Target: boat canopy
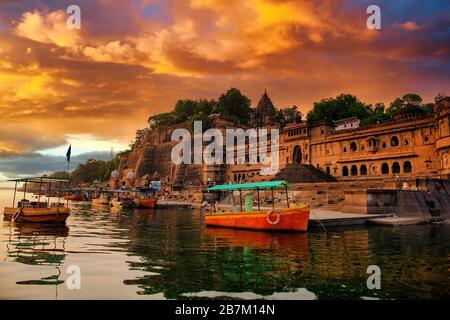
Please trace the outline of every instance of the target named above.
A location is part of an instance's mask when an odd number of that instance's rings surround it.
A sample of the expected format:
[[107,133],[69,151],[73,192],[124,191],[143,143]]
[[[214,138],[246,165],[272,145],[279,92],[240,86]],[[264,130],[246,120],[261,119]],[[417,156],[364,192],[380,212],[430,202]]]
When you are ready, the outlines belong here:
[[221,191],[244,190],[252,190],[275,189],[283,189],[293,187],[288,181],[283,180],[281,181],[277,181],[259,182],[240,184],[231,184],[219,185],[212,187],[208,188],[207,191]]
[[7,181],[17,182],[32,183],[44,183],[63,182],[70,182],[70,179],[58,177],[29,177],[27,178],[11,179]]

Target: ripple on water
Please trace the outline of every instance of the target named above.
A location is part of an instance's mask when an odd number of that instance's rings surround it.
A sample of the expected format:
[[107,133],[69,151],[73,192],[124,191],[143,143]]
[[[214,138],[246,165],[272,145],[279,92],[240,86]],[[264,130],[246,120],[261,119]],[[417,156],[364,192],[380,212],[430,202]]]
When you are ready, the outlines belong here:
[[[72,205],[72,213],[65,228],[14,226],[4,221],[0,228],[0,268],[1,290],[0,297],[81,299],[108,298],[116,299],[157,298],[175,299],[186,298],[278,299],[393,299],[416,298],[449,298],[450,260],[450,224],[398,228],[374,227],[334,228],[327,234],[319,230],[312,230],[306,234],[270,233],[204,227],[199,211],[186,210],[113,210],[108,207],[93,208],[88,205]],[[67,278],[66,268],[72,264],[81,267],[83,290],[76,292],[66,289],[65,282]],[[376,292],[366,289],[367,267],[374,264],[380,266],[382,273],[382,289]]]

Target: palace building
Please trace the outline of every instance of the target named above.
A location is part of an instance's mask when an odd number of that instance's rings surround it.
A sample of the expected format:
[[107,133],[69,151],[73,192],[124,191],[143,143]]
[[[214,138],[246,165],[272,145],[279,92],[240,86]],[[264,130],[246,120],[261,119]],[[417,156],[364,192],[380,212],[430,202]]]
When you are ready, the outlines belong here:
[[[395,178],[415,178],[419,177],[448,179],[450,175],[450,97],[440,98],[435,101],[435,115],[429,116],[418,106],[408,104],[392,121],[363,127],[358,118],[343,119],[338,121],[323,121],[312,124],[305,122],[284,123],[281,118],[283,112],[276,109],[266,91],[262,96],[252,116],[249,127],[241,128],[278,128],[280,133],[279,155],[280,163],[279,173],[272,176],[260,176],[261,164],[244,163],[223,165],[198,165],[190,164],[174,165],[171,161],[171,150],[177,143],[171,141],[171,133],[175,128],[188,127],[186,123],[155,131],[148,130],[139,131],[138,138],[131,152],[122,159],[120,166],[121,177],[116,177],[112,183],[130,185],[126,178],[129,172],[134,172],[138,183],[141,176],[158,174],[163,182],[182,189],[189,185],[198,186],[229,182],[248,182],[284,178],[296,182],[309,182],[308,178],[315,177],[320,181],[335,181]],[[225,132],[226,128],[234,128],[233,123],[221,119],[219,115],[210,115],[213,126]]]

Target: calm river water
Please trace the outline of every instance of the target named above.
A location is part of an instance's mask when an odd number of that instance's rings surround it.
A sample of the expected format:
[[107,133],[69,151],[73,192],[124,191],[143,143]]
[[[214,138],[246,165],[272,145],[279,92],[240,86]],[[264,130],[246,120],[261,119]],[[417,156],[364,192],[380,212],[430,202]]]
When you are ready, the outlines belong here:
[[[200,212],[184,210],[116,210],[105,207],[93,207],[89,204],[72,204],[72,213],[67,222],[67,227],[13,226],[0,215],[0,299],[185,299],[214,298],[259,299],[375,299],[450,298],[450,224],[402,227],[365,227],[333,229],[329,235],[320,230],[313,230],[306,234],[267,233],[209,228],[204,228]],[[368,265],[378,265],[381,269],[381,290],[367,290]],[[68,290],[68,266],[79,265],[81,272],[81,290]],[[0,190],[0,210],[11,201],[12,191]]]

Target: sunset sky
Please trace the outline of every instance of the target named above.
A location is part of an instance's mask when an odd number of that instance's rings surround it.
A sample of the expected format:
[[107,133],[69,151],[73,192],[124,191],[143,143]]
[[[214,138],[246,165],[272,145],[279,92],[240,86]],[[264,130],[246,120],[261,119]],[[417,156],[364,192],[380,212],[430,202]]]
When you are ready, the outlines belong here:
[[[440,92],[450,94],[450,2],[445,0],[369,0],[133,0],[69,0],[0,0],[0,180],[21,175],[32,175],[64,168],[64,155],[69,144],[73,144],[74,163],[92,156],[108,159],[111,147],[116,151],[126,149],[137,129],[145,127],[148,116],[172,109],[177,99],[184,98],[216,98],[230,87],[237,87],[256,104],[265,88],[278,108],[296,105],[306,114],[314,101],[344,93],[353,93],[366,103],[388,102],[408,92],[416,92],[430,102]],[[381,7],[382,30],[370,30],[366,28],[367,7],[374,3]],[[81,30],[69,30],[66,26],[66,7],[76,3],[81,9]]]

